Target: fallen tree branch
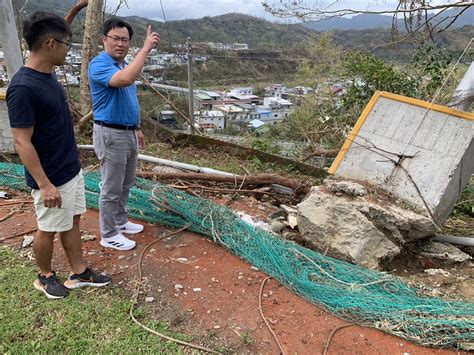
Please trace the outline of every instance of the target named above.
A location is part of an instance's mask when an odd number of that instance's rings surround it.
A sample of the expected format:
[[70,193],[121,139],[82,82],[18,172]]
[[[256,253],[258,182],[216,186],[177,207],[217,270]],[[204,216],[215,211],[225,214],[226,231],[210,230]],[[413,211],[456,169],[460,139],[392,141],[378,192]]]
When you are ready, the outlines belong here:
[[81,118],[80,118],[79,122],[81,126],[84,126],[87,122],[89,120],[93,117],[93,112],[92,110],[90,111],[85,115]]
[[310,190],[310,186],[296,180],[272,174],[249,175],[243,176],[226,176],[213,174],[191,173],[169,173],[147,172],[138,172],[136,176],[147,178],[158,178],[165,180],[173,179],[188,180],[196,180],[235,183],[235,182],[240,183],[244,186],[252,185],[259,186],[263,186],[275,184],[287,187],[293,190],[295,194],[302,193],[308,193]]
[[4,242],[4,241],[16,238],[24,235],[27,234],[35,232],[37,229],[37,227],[30,230],[23,232],[18,233],[14,235],[1,239],[0,238],[0,243]]
[[64,18],[64,20],[69,24],[67,25],[71,25],[73,21],[76,16],[83,8],[88,6],[88,0],[81,0],[81,1],[77,3],[72,7]]
[[[299,200],[292,197],[269,192],[268,191],[256,190],[234,189],[230,189],[212,188],[200,185],[190,185],[182,186],[172,185],[172,187],[181,190],[186,190],[194,188],[203,190],[208,191],[212,191],[222,193],[228,193],[228,194],[232,193],[239,194],[239,193],[246,194],[253,194],[258,195],[258,194],[270,196],[277,198],[289,199],[297,203]],[[225,203],[227,207],[230,203]]]

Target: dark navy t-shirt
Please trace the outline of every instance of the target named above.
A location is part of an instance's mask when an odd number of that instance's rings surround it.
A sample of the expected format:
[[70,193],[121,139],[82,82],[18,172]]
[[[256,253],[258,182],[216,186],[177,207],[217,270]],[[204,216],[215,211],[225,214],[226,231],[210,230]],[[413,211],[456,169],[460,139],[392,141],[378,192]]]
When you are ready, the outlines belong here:
[[[54,75],[40,72],[23,66],[13,77],[6,94],[10,124],[11,128],[34,128],[31,141],[38,155],[44,171],[51,183],[57,187],[64,184],[77,175],[81,167],[73,130],[73,122],[64,91]],[[28,186],[34,189],[40,188],[25,167],[25,173]]]

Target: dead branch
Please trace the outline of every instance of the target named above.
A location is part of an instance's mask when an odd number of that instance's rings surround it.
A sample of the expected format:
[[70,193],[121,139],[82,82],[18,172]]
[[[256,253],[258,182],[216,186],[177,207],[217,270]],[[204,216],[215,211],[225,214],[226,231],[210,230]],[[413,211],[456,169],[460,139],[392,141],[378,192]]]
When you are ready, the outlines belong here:
[[37,226],[36,228],[31,229],[27,231],[18,233],[14,235],[0,239],[0,243],[4,242],[4,241],[16,238],[24,235],[27,234],[35,232],[37,230]]
[[83,8],[88,6],[88,0],[81,0],[72,7],[69,11],[64,18],[66,22],[70,25],[71,25],[73,21],[76,16]]
[[[283,195],[261,190],[235,189],[228,189],[216,188],[212,187],[212,188],[200,185],[194,184],[183,186],[184,185],[179,186],[175,185],[173,187],[179,190],[185,190],[189,193],[189,189],[198,189],[206,191],[210,191],[229,194],[234,193],[233,197],[237,194],[243,194],[262,195],[271,196],[277,198],[277,199],[282,198],[289,199],[295,202],[300,201],[292,197],[287,196],[283,196]],[[231,201],[230,201],[225,205],[228,206]]]
[[242,187],[250,185],[259,186],[265,186],[275,184],[281,185],[293,189],[297,193],[308,193],[310,190],[310,186],[296,180],[272,174],[267,174],[239,176],[228,176],[212,174],[194,173],[167,173],[145,172],[138,172],[136,176],[147,178],[158,178],[165,180],[173,179],[188,180],[196,180],[235,183],[236,182],[242,184]]
[[186,116],[175,104],[164,95],[158,91],[155,87],[153,87],[151,83],[144,78],[141,74],[139,78],[142,82],[142,83],[154,91],[161,98],[167,102],[179,115],[183,117],[185,121],[186,121],[190,124],[191,128],[194,127],[193,120],[193,118],[191,117]]
[[302,161],[305,162],[309,159],[316,156],[332,157],[336,157],[339,152],[339,149],[319,149],[311,151],[311,154],[308,155],[303,158]]
[[0,203],[0,207],[7,206],[15,205],[16,204],[20,204],[33,203],[33,201],[27,200],[13,200],[6,202],[2,202]]
[[79,120],[80,125],[83,126],[91,119],[93,118],[93,112],[92,110],[90,111]]

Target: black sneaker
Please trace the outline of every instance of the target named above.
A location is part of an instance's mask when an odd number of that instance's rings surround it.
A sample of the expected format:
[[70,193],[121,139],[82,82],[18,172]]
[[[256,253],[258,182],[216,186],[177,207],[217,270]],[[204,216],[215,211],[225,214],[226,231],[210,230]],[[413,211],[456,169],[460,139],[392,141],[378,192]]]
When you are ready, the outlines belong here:
[[43,292],[48,298],[53,299],[58,299],[63,298],[67,296],[69,292],[68,290],[61,282],[57,277],[55,272],[53,271],[49,277],[39,274],[37,279],[34,282],[34,287],[38,290]]
[[90,269],[91,268],[87,268],[82,274],[71,274],[68,278],[64,283],[64,285],[67,289],[71,289],[83,287],[87,286],[98,287],[106,286],[110,283],[111,279],[109,276],[105,276],[97,273]]

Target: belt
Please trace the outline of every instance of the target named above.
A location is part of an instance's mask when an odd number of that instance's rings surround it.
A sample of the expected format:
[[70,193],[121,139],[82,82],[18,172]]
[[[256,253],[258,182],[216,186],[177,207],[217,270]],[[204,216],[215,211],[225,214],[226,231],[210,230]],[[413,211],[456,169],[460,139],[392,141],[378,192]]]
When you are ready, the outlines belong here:
[[94,123],[98,125],[106,127],[111,128],[122,130],[137,130],[139,126],[135,125],[129,126],[116,124],[106,123],[102,121],[98,120],[94,120]]

